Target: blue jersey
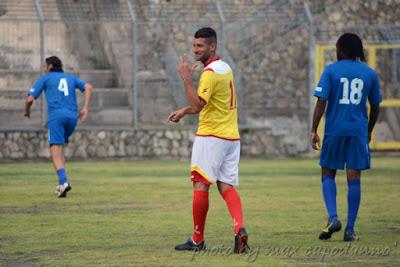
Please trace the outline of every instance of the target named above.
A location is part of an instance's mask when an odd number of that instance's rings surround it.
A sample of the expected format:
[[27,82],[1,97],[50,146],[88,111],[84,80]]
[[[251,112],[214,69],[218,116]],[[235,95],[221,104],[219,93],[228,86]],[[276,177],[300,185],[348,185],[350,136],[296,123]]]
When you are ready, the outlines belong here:
[[46,98],[48,106],[48,119],[49,121],[56,118],[65,117],[69,117],[78,118],[78,110],[76,94],[76,87],[83,93],[86,82],[72,75],[62,72],[49,72],[41,77],[33,86],[30,90],[28,94],[36,99],[40,96],[43,90],[45,91]]
[[375,71],[362,62],[353,60],[341,60],[326,67],[314,92],[314,96],[322,98],[328,101],[326,112],[325,129],[325,135],[340,136],[351,136],[368,137],[368,117],[366,104],[367,99],[371,105],[379,104],[382,100],[378,77]]

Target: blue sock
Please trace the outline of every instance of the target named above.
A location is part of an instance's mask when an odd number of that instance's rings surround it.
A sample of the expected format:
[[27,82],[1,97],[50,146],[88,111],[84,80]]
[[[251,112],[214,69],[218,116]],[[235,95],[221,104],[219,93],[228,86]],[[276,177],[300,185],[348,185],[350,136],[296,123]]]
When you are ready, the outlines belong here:
[[353,179],[349,181],[348,182],[348,193],[347,197],[348,201],[348,213],[346,230],[354,231],[354,226],[358,212],[359,206],[360,206],[361,192],[361,185],[359,177],[358,179]]
[[332,221],[333,219],[337,219],[336,197],[337,192],[336,189],[336,185],[334,176],[322,176],[322,189],[324,201],[329,215],[329,221]]
[[59,179],[59,185],[62,185],[68,181],[68,179],[64,168],[60,168],[62,169],[59,169],[56,171]]

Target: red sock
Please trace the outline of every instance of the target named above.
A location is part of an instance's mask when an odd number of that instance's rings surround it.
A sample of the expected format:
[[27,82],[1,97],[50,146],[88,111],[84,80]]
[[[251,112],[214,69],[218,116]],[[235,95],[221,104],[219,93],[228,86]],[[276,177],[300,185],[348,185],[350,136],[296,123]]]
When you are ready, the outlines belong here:
[[242,211],[241,202],[239,195],[235,189],[235,188],[231,187],[223,192],[222,195],[225,201],[232,218],[234,222],[234,234],[236,235],[239,231],[240,228],[243,227],[243,215]]
[[194,192],[193,199],[193,206],[192,208],[193,214],[194,232],[192,237],[193,241],[197,244],[204,240],[204,235],[205,223],[208,210],[209,206],[208,191],[199,191],[195,190]]

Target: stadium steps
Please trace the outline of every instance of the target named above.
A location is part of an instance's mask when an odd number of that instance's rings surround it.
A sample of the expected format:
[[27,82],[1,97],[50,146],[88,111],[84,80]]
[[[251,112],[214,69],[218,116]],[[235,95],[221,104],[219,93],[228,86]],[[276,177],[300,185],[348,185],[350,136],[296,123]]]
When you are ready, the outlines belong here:
[[[130,89],[122,88],[94,88],[92,99],[90,106],[90,113],[85,124],[94,126],[103,125],[112,126],[131,125],[133,119],[132,110],[130,105],[131,93]],[[36,127],[40,126],[41,120],[41,108],[40,101],[36,102],[32,107],[32,116],[30,120],[24,119],[23,115],[25,102],[25,98],[28,90],[24,88],[8,88],[8,90],[3,89],[0,94],[0,114],[6,112],[7,116],[0,116],[0,128],[19,128],[23,129],[31,127]],[[84,95],[80,93],[77,93],[79,105],[81,107],[84,100]]]
[[[95,110],[108,109],[122,109],[129,108],[130,104],[131,90],[124,88],[94,88],[93,95],[92,93],[91,109]],[[24,88],[10,88],[6,89],[2,89],[0,96],[0,110],[21,110],[24,104],[24,101],[28,91],[28,89]],[[79,103],[82,104],[84,98],[83,94],[77,93]]]
[[[97,111],[90,109],[89,114],[85,122],[85,126],[96,126],[101,127],[108,126],[112,126],[131,125],[133,119],[132,110],[128,108],[118,108],[116,109],[109,109]],[[40,105],[36,105],[32,110],[31,117],[30,119],[24,118],[23,113],[23,109],[10,111],[7,111],[7,116],[0,116],[0,129],[28,129],[34,127],[41,127],[41,118]]]
[[[9,90],[10,87],[15,88],[20,88],[26,90],[30,88],[34,82],[38,79],[39,75],[38,71],[31,70],[15,69],[0,69],[0,91],[5,90]],[[84,80],[90,83],[96,88],[109,88],[116,87],[116,82],[115,78],[114,71],[110,69],[91,69],[87,70],[80,70],[75,72],[73,71],[69,73],[75,75]]]
[[[31,118],[29,119],[24,117],[24,109],[23,111],[24,106],[24,102],[20,101],[19,105],[23,105],[22,106],[19,110],[15,110],[7,111],[7,116],[0,116],[0,129],[25,129],[36,128],[40,126],[41,124],[41,120],[40,105],[38,105],[34,106],[31,110]],[[2,113],[3,111],[0,110]]]
[[4,0],[0,1],[0,18],[3,19],[13,19],[11,20],[18,19],[33,19],[37,18],[36,8],[35,5],[35,1],[29,0],[17,0],[19,1],[11,0]]

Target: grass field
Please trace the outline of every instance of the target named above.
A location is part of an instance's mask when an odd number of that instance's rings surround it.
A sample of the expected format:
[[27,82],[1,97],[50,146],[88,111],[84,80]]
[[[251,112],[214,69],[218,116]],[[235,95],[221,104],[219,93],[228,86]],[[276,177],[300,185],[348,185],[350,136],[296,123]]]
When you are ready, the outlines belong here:
[[[214,186],[210,191],[210,208],[207,219],[206,234],[207,251],[194,254],[190,252],[174,252],[174,245],[184,241],[190,236],[192,227],[191,199],[192,195],[191,184],[188,180],[189,162],[173,161],[72,162],[66,166],[73,188],[66,199],[58,199],[53,195],[56,179],[50,163],[0,163],[0,265],[7,266],[263,266],[400,266],[400,157],[373,158],[373,169],[364,173],[362,180],[363,193],[361,207],[356,227],[361,240],[351,243],[343,243],[343,231],[335,235],[332,240],[323,242],[318,240],[319,231],[327,221],[321,195],[319,171],[316,159],[278,159],[242,160],[240,167],[241,185],[239,189],[242,199],[246,226],[248,230],[252,252],[246,255],[233,255],[230,250],[233,244],[232,223],[224,202]],[[338,175],[338,203],[339,215],[345,223],[346,217],[346,182],[342,171]]]

